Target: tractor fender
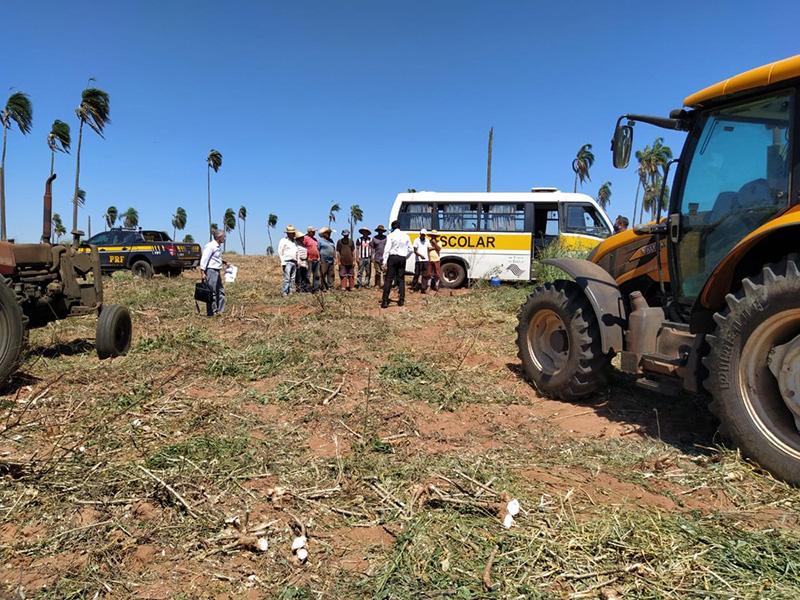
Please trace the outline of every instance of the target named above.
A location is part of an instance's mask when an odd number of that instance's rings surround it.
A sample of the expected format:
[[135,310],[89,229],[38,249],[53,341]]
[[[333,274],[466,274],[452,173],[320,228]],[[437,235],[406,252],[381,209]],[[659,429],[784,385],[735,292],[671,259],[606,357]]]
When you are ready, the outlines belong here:
[[600,326],[602,349],[604,353],[623,351],[623,334],[626,323],[626,315],[622,295],[614,279],[601,267],[596,264],[586,260],[578,259],[557,258],[555,259],[545,259],[540,262],[556,267],[574,278],[576,282],[589,300]]

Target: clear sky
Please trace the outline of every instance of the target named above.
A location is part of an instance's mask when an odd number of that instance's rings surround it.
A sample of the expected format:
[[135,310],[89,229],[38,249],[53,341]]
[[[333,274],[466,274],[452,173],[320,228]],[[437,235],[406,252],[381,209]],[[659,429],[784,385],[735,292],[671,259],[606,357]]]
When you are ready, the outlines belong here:
[[[212,147],[223,153],[223,167],[211,176],[213,219],[220,222],[226,208],[248,207],[248,253],[263,253],[268,243],[265,224],[269,212],[279,215],[279,233],[287,224],[325,226],[330,204],[361,206],[368,227],[386,223],[393,198],[408,188],[436,191],[485,191],[488,132],[494,126],[492,191],[525,191],[534,185],[573,191],[572,160],[583,143],[591,143],[597,160],[582,191],[593,196],[604,181],[612,181],[611,216],[631,214],[636,187],[636,169],[614,170],[608,145],[617,116],[626,112],[665,115],[689,94],[739,72],[800,52],[790,25],[800,18],[800,3],[784,0],[639,2],[447,1],[316,0],[308,1],[32,0],[3,4],[0,43],[0,88],[26,91],[34,105],[33,131],[27,136],[9,130],[6,169],[8,233],[20,241],[37,241],[41,230],[41,200],[50,159],[45,139],[55,118],[68,122],[73,129],[73,153],[56,157],[55,207],[70,230],[78,125],[74,112],[89,77],[111,96],[111,120],[103,139],[85,129],[80,182],[88,197],[78,225],[85,230],[88,213],[97,233],[107,206],[138,209],[142,227],[171,230],[171,216],[179,205],[188,211],[187,233],[204,242],[207,229],[205,158]],[[633,148],[638,150],[661,134],[677,155],[683,136],[639,124]],[[232,233],[228,249],[240,249],[237,233]],[[341,229],[346,216],[340,213],[335,229]]]

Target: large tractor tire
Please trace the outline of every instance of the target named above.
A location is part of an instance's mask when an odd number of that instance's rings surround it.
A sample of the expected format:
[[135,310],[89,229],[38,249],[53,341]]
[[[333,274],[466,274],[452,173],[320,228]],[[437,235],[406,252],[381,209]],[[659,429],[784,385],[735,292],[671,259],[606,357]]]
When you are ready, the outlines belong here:
[[13,373],[17,370],[26,339],[26,320],[16,295],[11,287],[11,281],[0,275],[0,386],[4,385]]
[[517,335],[518,355],[529,378],[542,393],[565,400],[575,400],[588,396],[606,381],[606,371],[613,355],[602,352],[599,324],[589,301],[578,285],[571,281],[559,280],[536,288],[523,305],[518,317]]
[[707,338],[711,351],[703,361],[710,372],[705,385],[713,397],[711,408],[721,421],[720,432],[738,447],[743,454],[777,477],[791,484],[800,485],[800,268],[800,256],[793,255],[780,262],[768,265],[758,275],[743,280],[741,289],[726,297],[727,307],[715,315],[716,331]]
[[132,333],[132,323],[130,313],[126,307],[119,305],[107,305],[102,308],[98,319],[96,331],[96,351],[100,359],[112,358],[126,354],[131,345]]

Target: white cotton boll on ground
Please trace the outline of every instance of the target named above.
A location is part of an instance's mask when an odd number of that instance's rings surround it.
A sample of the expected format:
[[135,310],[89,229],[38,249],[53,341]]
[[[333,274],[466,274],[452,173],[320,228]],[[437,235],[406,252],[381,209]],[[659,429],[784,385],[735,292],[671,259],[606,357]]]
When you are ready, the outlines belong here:
[[267,538],[259,538],[256,544],[257,550],[261,552],[265,552],[268,548],[268,542]]
[[503,524],[505,528],[510,529],[514,523],[514,519],[512,515],[510,514],[506,514],[503,520]]
[[517,515],[520,510],[520,504],[518,499],[513,499],[508,502],[507,507],[507,511],[512,517]]
[[295,538],[292,544],[292,552],[296,551],[305,547],[307,543],[307,538],[304,536],[300,536]]
[[308,556],[308,552],[309,551],[304,548],[299,548],[301,549],[298,549],[296,554],[298,559],[301,563],[303,563],[307,560]]

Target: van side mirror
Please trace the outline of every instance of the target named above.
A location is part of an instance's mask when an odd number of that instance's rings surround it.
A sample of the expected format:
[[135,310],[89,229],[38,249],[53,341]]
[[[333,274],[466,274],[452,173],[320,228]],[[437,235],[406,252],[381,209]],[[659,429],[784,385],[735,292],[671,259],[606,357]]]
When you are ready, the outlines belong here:
[[622,125],[618,123],[614,135],[612,142],[613,164],[615,168],[625,168],[628,166],[631,154],[633,138],[633,129],[632,125]]

